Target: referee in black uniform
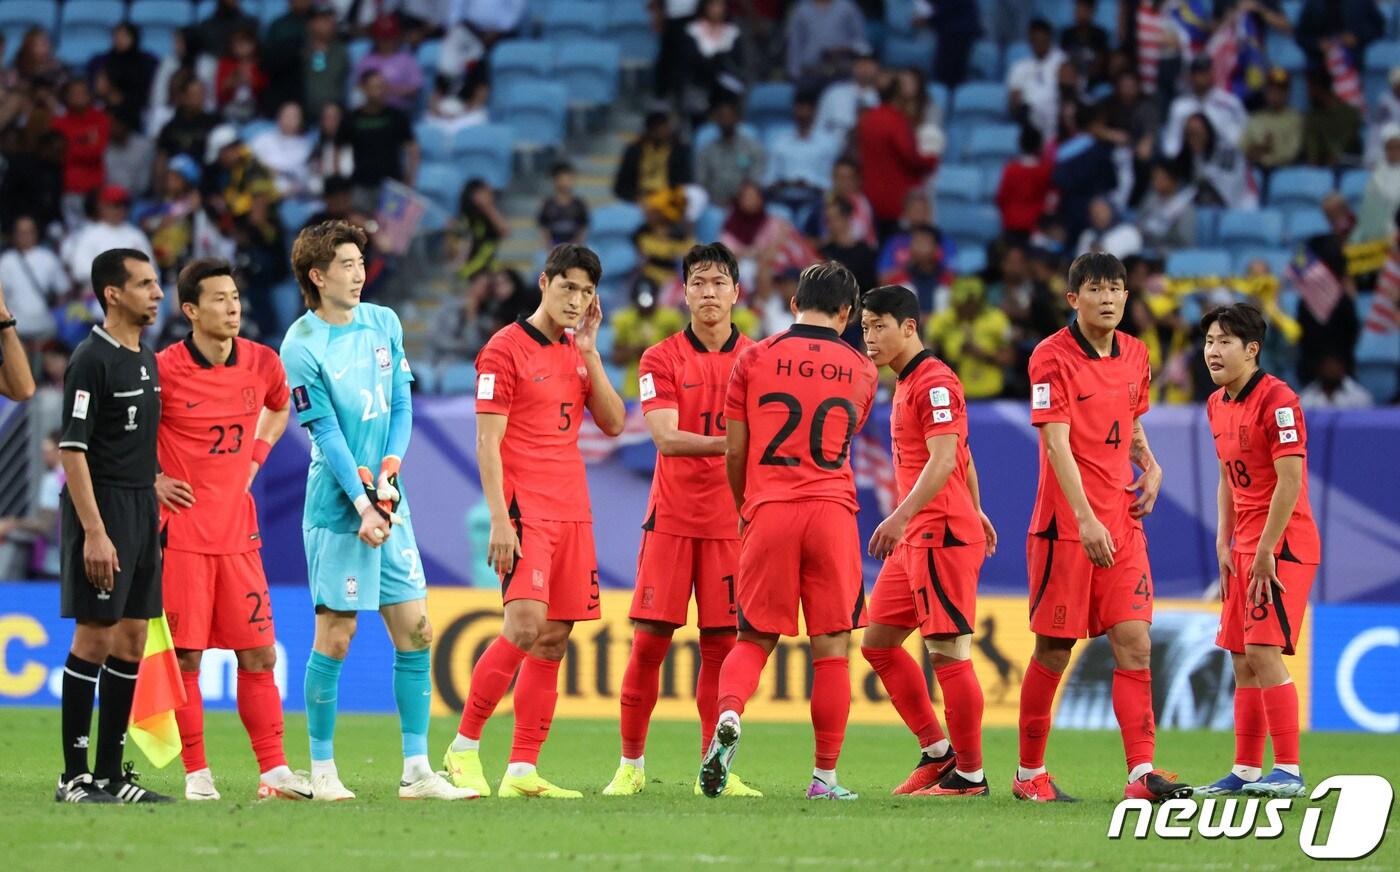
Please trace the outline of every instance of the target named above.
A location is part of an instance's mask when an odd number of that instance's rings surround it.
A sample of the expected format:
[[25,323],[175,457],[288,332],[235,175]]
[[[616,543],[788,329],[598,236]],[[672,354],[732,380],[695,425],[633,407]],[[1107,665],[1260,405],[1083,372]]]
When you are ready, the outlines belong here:
[[[54,797],[59,802],[168,802],[172,799],[136,785],[136,775],[121,763],[139,664],[144,652],[148,620],[162,613],[161,559],[155,491],[156,436],[162,403],[155,354],[139,340],[143,328],[154,323],[163,294],[149,258],[139,250],[115,249],[101,253],[92,264],[91,280],[106,318],[75,348],[64,377],[64,422],[59,444],[67,483],[61,499],[61,615],[77,621],[62,683],[62,732],[65,767]],[[88,750],[95,690],[101,698],[95,772],[88,769]]]

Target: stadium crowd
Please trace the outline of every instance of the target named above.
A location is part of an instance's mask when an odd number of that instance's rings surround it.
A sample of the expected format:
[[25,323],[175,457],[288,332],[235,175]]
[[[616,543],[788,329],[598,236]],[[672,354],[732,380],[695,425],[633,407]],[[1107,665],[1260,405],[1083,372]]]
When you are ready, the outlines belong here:
[[[648,58],[642,128],[619,155],[611,203],[584,201],[573,166],[559,162],[537,216],[540,250],[563,240],[595,244],[604,260],[610,361],[629,397],[639,351],[679,327],[677,261],[693,241],[724,240],[740,257],[745,298],[739,327],[757,337],[785,327],[797,271],[822,257],[845,263],[865,287],[898,282],[918,293],[929,343],[957,370],[971,399],[1028,396],[1025,361],[1035,344],[1067,320],[1062,284],[1069,259],[1085,250],[1111,251],[1129,265],[1130,329],[1150,346],[1157,402],[1201,401],[1208,392],[1196,320],[1212,303],[1252,296],[1273,321],[1267,364],[1317,405],[1358,406],[1395,401],[1400,353],[1400,249],[1394,244],[1400,191],[1400,23],[1397,4],[1360,0],[948,0],[931,5],[921,0],[654,0],[638,22],[639,0],[330,0],[8,0],[0,12],[0,235],[0,279],[43,387],[61,378],[61,358],[96,317],[87,271],[96,252],[119,245],[151,251],[167,282],[194,256],[224,256],[237,263],[249,334],[275,344],[299,308],[286,248],[300,226],[332,216],[383,226],[386,183],[402,183],[453,214],[418,228],[442,245],[457,287],[426,337],[435,372],[465,367],[493,331],[533,307],[534,283],[500,252],[512,229],[503,204],[512,170],[454,148],[504,126],[515,145],[571,154],[562,122],[541,135],[537,96],[556,86],[521,73],[531,49],[594,35],[621,45],[620,66]],[[368,296],[396,270],[395,246],[371,246]],[[186,326],[166,309],[156,345],[173,342]],[[453,390],[452,379],[427,379],[424,388]]]

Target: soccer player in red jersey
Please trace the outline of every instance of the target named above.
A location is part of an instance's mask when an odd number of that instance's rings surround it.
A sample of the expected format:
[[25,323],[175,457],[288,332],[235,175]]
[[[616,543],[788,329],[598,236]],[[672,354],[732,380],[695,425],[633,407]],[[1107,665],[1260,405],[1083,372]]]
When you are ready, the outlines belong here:
[[603,311],[595,289],[602,271],[596,254],[584,246],[565,243],[552,249],[539,280],[542,302],[533,314],[496,332],[476,358],[477,459],[491,519],[488,561],[501,577],[504,612],[503,631],[476,663],[457,736],[445,756],[445,767],[453,784],[490,795],[478,754],[482,729],[518,673],[514,693],[515,730],[508,768],[498,790],[501,797],[580,798],[582,793],[555,786],[540,776],[535,768],[556,707],[558,672],[574,622],[600,618],[598,574],[585,469],[577,441],[585,407],[603,432],[616,437],[625,425],[625,406],[606,375],[596,342]]
[[859,307],[859,287],[852,273],[835,262],[822,262],[804,269],[791,307],[797,319],[792,327],[745,350],[735,366],[724,405],[727,425],[726,471],[735,504],[739,507],[741,543],[737,584],[738,642],[726,657],[720,673],[717,728],[700,770],[701,791],[713,798],[724,790],[740,735],[740,716],[779,637],[797,635],[800,604],[813,660],[811,710],[816,746],[816,762],[808,799],[856,799],[836,781],[836,763],[843,743],[851,698],[848,653],[851,630],[866,623],[855,484],[848,458],[852,437],[867,419],[876,390],[877,367],[839,337]]
[[216,259],[195,259],[178,275],[178,299],[192,327],[191,335],[156,355],[163,400],[156,442],[161,471],[155,484],[162,508],[164,602],[188,702],[175,712],[182,738],[187,800],[220,799],[206,759],[199,675],[203,652],[209,648],[232,649],[237,659],[237,708],[251,741],[260,772],[258,798],[311,799],[311,784],[305,775],[289,769],[283,747],[283,711],[273,672],[276,661],[274,625],[269,590],[259,551],[261,543],[251,483],[289,421],[289,391],[281,361],[272,349],[240,337],[241,299],[228,262]]
[[[1222,387],[1208,399],[1206,409],[1219,463],[1217,551],[1221,576],[1222,615],[1216,645],[1231,652],[1236,680],[1235,712],[1236,754],[1231,773],[1197,792],[1206,795],[1246,794],[1279,797],[1302,796],[1307,790],[1300,770],[1298,694],[1283,657],[1294,654],[1322,549],[1308,499],[1306,423],[1296,395],[1284,382],[1260,369],[1258,359],[1266,331],[1266,320],[1256,307],[1242,302],[1213,310],[1202,319],[1205,360],[1214,383]],[[1261,779],[1265,734],[1274,742],[1275,769]]]
[[[1124,316],[1127,298],[1124,266],[1111,254],[1093,253],[1078,256],[1070,267],[1066,297],[1078,318],[1037,345],[1030,359],[1031,421],[1041,434],[1039,482],[1027,546],[1031,628],[1036,637],[1034,655],[1025,673],[1020,696],[1020,758],[1012,789],[1016,798],[1041,801],[1070,801],[1056,785],[1043,764],[1055,693],[1076,639],[1107,634],[1117,666],[1112,682],[1112,702],[1122,735],[1129,774],[1124,797],[1158,800],[1191,794],[1189,788],[1153,766],[1155,732],[1150,673],[1151,573],[1140,519],[1153,509],[1163,474],[1151,452],[1140,417],[1148,411],[1150,372],[1146,345],[1116,329]],[[1143,472],[1134,480],[1133,465]]]
[[[695,691],[701,727],[701,753],[709,747],[717,717],[719,670],[736,639],[735,579],[739,560],[738,515],[729,496],[722,458],[726,449],[724,399],[736,358],[753,343],[732,324],[730,316],[739,294],[737,261],[726,245],[715,243],[693,247],[681,262],[685,297],[692,318],[686,329],[646,349],[639,366],[639,390],[643,411],[658,454],[638,558],[636,587],[630,614],[636,629],[620,692],[622,760],[604,795],[635,795],[645,789],[644,752],[649,723],[659,694],[660,670],[675,630],[686,623],[692,591],[697,605],[700,661]],[[761,796],[732,775],[724,792],[732,796]]]
[[[996,532],[981,508],[969,444],[965,398],[957,375],[922,345],[918,327],[919,299],[906,287],[891,285],[870,290],[862,299],[862,325],[868,356],[878,366],[888,366],[897,377],[891,416],[891,434],[899,505],[876,529],[868,545],[870,555],[885,561],[869,602],[869,625],[863,636],[861,652],[880,677],[892,703],[921,745],[922,756],[911,775],[893,793],[939,796],[986,796],[989,790],[982,768],[981,729],[984,700],[970,657],[979,572],[984,559],[996,550]],[[922,669],[901,645],[916,628],[924,639],[946,701],[945,712],[954,753],[934,714]]]

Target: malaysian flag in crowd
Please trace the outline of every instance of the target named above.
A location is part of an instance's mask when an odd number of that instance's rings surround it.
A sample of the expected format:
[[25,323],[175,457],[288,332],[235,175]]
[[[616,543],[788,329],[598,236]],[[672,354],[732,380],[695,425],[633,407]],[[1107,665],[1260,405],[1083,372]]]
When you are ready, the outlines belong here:
[[400,255],[406,253],[426,212],[427,200],[413,189],[389,178],[384,183],[380,196],[377,218],[378,227],[374,239],[375,247],[385,253]]
[[1211,60],[1216,85],[1243,98],[1261,92],[1264,86],[1267,68],[1263,37],[1259,21],[1253,14],[1235,14],[1217,29],[1206,45],[1206,54]]
[[1343,295],[1343,289],[1338,279],[1326,265],[1305,248],[1295,258],[1288,268],[1285,276],[1297,289],[1303,303],[1319,323],[1327,323]]
[[1365,328],[1371,332],[1386,334],[1400,331],[1400,245],[1391,249],[1390,254],[1378,278],[1372,306],[1365,319]]
[[888,517],[897,504],[897,487],[891,454],[872,429],[865,429],[856,436],[853,451],[853,459],[855,482],[858,489],[871,491],[875,494],[881,514]]
[[1165,42],[1165,27],[1170,26],[1165,16],[1156,8],[1151,0],[1141,0],[1138,6],[1136,16],[1136,24],[1138,71],[1144,93],[1151,94],[1156,92],[1159,65]]
[[1338,98],[1358,109],[1364,109],[1364,97],[1361,80],[1351,56],[1345,46],[1335,40],[1328,43],[1325,58],[1327,69],[1332,78],[1333,90]]
[[601,431],[593,420],[591,414],[586,414],[580,428],[579,439],[579,449],[586,464],[600,462],[611,456],[618,448],[647,441],[650,437],[640,403],[629,404],[623,431],[617,438],[610,437]]
[[1199,54],[1204,48],[1211,34],[1211,10],[1209,0],[1179,0],[1172,9],[1171,16],[1188,38],[1192,54]]

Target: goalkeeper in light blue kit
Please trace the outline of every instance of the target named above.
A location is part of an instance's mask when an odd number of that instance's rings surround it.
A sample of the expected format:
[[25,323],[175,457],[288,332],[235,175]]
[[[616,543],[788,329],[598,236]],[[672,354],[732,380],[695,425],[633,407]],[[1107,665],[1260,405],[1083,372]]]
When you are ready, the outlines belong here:
[[339,779],[332,752],[340,672],[361,610],[378,610],[394,644],[393,687],[401,724],[404,760],[400,799],[476,799],[477,791],[454,787],[429,766],[426,746],[431,698],[429,647],[433,635],[426,611],[426,581],[397,474],[412,431],[411,370],[404,354],[402,325],[392,309],[359,302],[365,279],[363,252],[367,240],[364,230],[342,221],[329,221],[300,231],[292,250],[292,266],[308,310],[290,327],[280,351],[299,422],[311,432],[313,446],[306,491],[303,532],[312,598],[316,610],[315,639],[305,675],[305,699],[311,748],[313,797],[317,800],[346,800],[355,798]]

